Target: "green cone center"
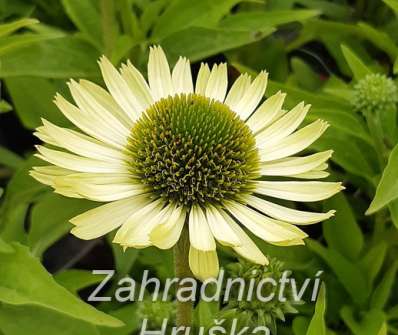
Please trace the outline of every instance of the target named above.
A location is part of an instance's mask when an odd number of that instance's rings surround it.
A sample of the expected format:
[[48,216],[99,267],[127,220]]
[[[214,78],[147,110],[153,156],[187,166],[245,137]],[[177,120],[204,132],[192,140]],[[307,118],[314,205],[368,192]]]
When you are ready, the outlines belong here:
[[196,94],[182,94],[160,100],[147,109],[133,126],[129,140],[128,149],[131,156],[131,164],[132,172],[137,179],[148,186],[155,195],[162,197],[171,202],[189,206],[195,203],[203,205],[207,203],[221,203],[226,199],[236,199],[242,194],[252,191],[252,180],[258,177],[259,157],[254,136],[246,124],[227,106],[221,103]]

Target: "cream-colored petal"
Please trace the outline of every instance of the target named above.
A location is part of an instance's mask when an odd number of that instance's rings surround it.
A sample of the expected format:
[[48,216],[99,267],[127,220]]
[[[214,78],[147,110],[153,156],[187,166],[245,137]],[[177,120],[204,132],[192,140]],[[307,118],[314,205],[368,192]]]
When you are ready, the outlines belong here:
[[328,219],[334,215],[335,211],[331,210],[326,213],[320,213],[304,211],[293,209],[276,204],[260,198],[255,196],[247,196],[247,204],[255,208],[263,213],[272,217],[278,220],[300,225],[304,225],[317,223]]
[[193,93],[193,84],[190,64],[189,60],[184,57],[180,57],[173,69],[172,74],[172,80],[175,94],[179,94],[184,93],[186,94]]
[[217,278],[219,271],[219,265],[217,253],[216,251],[204,251],[196,249],[191,245],[189,252],[189,265],[191,270],[195,277],[202,281],[213,278]]
[[256,108],[260,102],[264,95],[266,89],[268,77],[267,73],[262,71],[254,80],[250,86],[246,91],[243,96],[240,100],[236,107],[235,111],[239,114],[242,120],[246,120],[252,113]]
[[277,198],[295,201],[308,202],[323,200],[329,198],[344,189],[341,183],[337,182],[300,181],[256,181],[255,192],[261,194]]
[[112,162],[125,161],[128,159],[123,153],[96,140],[90,137],[75,131],[65,128],[59,127],[44,119],[42,119],[44,126],[45,133],[51,137],[53,144],[66,149],[78,155],[90,158]]
[[246,123],[252,131],[255,134],[269,125],[277,119],[280,114],[286,95],[286,94],[279,91],[264,101],[260,106],[246,122]]
[[43,184],[53,187],[54,187],[54,179],[57,177],[61,176],[65,176],[69,174],[74,173],[74,171],[66,169],[57,166],[49,165],[51,166],[47,166],[33,167],[33,170],[30,171],[30,175],[37,180]]
[[310,171],[303,173],[291,176],[292,178],[303,179],[307,179],[311,180],[316,179],[322,179],[326,178],[331,175],[330,174],[329,172],[324,171],[312,170],[314,171]]
[[156,101],[174,94],[173,86],[170,71],[169,65],[165,54],[161,47],[155,46],[150,48],[149,58],[148,63],[148,79],[153,99]]
[[243,97],[248,89],[249,89],[251,82],[251,77],[246,73],[241,75],[240,75],[236,81],[234,83],[229,91],[224,103],[229,106],[231,110],[235,111],[240,101]]
[[100,60],[99,64],[102,74],[104,81],[109,91],[113,97],[119,105],[129,117],[133,122],[137,119],[142,111],[142,107],[134,94],[130,89],[128,85],[119,72],[104,55]]
[[187,212],[181,207],[175,207],[168,220],[167,221],[156,226],[152,230],[149,235],[149,239],[153,245],[161,249],[167,249],[171,248],[176,244],[180,237],[186,218]]
[[121,74],[123,78],[136,98],[139,104],[139,111],[141,112],[145,110],[155,102],[153,98],[148,84],[143,76],[132,64],[128,59],[127,65],[123,64],[121,68]]
[[286,137],[294,132],[303,121],[309,110],[311,106],[309,105],[304,105],[304,103],[300,103],[289,112],[282,117],[267,128],[260,132],[255,136],[258,147],[267,146],[277,142]]
[[133,123],[131,119],[125,112],[118,104],[114,98],[105,89],[98,85],[92,82],[85,80],[80,80],[79,83],[85,89],[87,93],[91,95],[94,100],[103,107],[100,109],[105,109],[114,116],[128,129],[130,129]]
[[128,173],[128,166],[121,162],[109,162],[83,157],[47,148],[40,146],[35,146],[40,153],[35,155],[45,161],[63,168],[81,172],[113,173]]
[[69,221],[76,226],[72,229],[71,233],[84,240],[97,238],[106,234],[122,225],[127,220],[129,216],[140,208],[146,203],[148,202],[148,197],[142,195],[133,197],[109,203],[88,211],[73,218]]
[[219,209],[209,204],[206,208],[206,217],[211,231],[216,240],[222,244],[228,246],[237,246],[241,245],[241,241],[236,234],[229,224],[221,214]]
[[207,85],[209,77],[210,77],[210,70],[208,64],[202,62],[197,76],[195,87],[195,93],[201,95],[205,95]]
[[124,149],[126,144],[127,138],[121,137],[120,138],[120,134],[114,137],[112,132],[108,131],[107,127],[104,127],[103,124],[96,119],[91,117],[69,102],[61,96],[62,95],[57,94],[54,102],[61,111],[70,121],[87,134],[103,142],[113,146],[119,149]]
[[208,223],[207,219],[203,211],[200,206],[194,205],[191,209],[189,216],[189,236],[191,245],[196,249],[203,251],[212,251],[216,249],[216,244]]
[[[162,209],[164,206],[164,201],[161,199],[157,199],[146,203],[129,217],[123,225],[118,231],[114,238],[113,242],[118,243],[126,247],[139,247],[143,242],[143,234],[140,233],[144,231],[148,233],[152,230],[156,221],[154,218],[158,218],[158,215],[161,214]],[[149,239],[147,235],[144,242],[149,243]]]
[[227,214],[223,211],[220,212],[238,237],[242,245],[233,247],[233,250],[242,257],[256,264],[265,265],[269,264],[268,260],[262,252],[238,224],[234,222],[234,220]]
[[[333,150],[329,150],[327,151],[321,152],[306,156],[302,157],[291,157],[269,162],[265,162],[261,163],[260,168],[260,172],[262,175],[275,176],[290,176],[308,172],[318,167],[328,160],[332,156]],[[327,168],[327,165],[324,167]]]
[[236,202],[228,201],[226,205],[227,210],[232,213],[233,216],[247,228],[257,236],[270,243],[287,241],[306,238],[308,236],[298,228],[285,222],[269,218],[246,206]]
[[270,145],[271,146],[264,145],[264,147],[260,149],[260,157],[261,161],[266,162],[275,160],[289,156],[300,152],[305,149],[314,142],[325,132],[328,127],[327,123],[321,120],[318,120],[299,130],[278,142]]
[[228,83],[227,72],[227,65],[224,63],[217,65],[215,64],[212,69],[208,80],[205,92],[205,96],[211,99],[217,100],[223,102],[225,98],[227,90]]

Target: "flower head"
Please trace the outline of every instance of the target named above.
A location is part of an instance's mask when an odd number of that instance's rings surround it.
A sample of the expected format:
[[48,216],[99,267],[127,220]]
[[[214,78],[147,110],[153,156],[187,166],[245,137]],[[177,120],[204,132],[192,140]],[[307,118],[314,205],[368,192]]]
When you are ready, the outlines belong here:
[[[232,247],[241,256],[257,264],[267,264],[267,259],[246,233],[246,229],[268,242],[277,245],[293,245],[302,244],[307,235],[295,226],[319,222],[333,216],[333,211],[318,213],[301,211],[280,206],[267,198],[276,198],[297,201],[318,201],[329,197],[343,189],[340,183],[305,180],[327,177],[327,161],[331,154],[331,150],[304,156],[295,156],[319,138],[329,125],[320,119],[298,130],[310,107],[302,102],[288,112],[282,109],[285,94],[279,92],[262,102],[267,82],[267,74],[262,72],[253,80],[246,74],[241,75],[228,91],[226,64],[214,65],[211,70],[208,65],[202,64],[194,86],[188,59],[181,57],[171,72],[164,52],[159,46],[150,49],[148,68],[148,82],[129,61],[117,71],[104,56],[99,63],[107,90],[89,81],[70,81],[69,86],[76,106],[57,94],[55,103],[63,113],[80,131],[59,127],[45,120],[35,134],[45,142],[60,149],[38,146],[38,156],[52,165],[34,168],[31,175],[64,196],[82,198],[108,203],[72,218],[72,233],[83,239],[94,239],[118,228],[114,241],[124,247],[144,248],[152,245],[165,250],[176,244],[185,225],[189,228],[190,249],[189,260],[192,272],[200,279],[216,276],[218,272],[216,242]],[[275,180],[275,177],[288,178],[295,180]]]
[[364,114],[381,112],[386,111],[390,111],[396,108],[396,104],[398,103],[398,89],[393,80],[382,74],[368,74],[355,85],[354,90],[354,95],[352,103],[355,110]]

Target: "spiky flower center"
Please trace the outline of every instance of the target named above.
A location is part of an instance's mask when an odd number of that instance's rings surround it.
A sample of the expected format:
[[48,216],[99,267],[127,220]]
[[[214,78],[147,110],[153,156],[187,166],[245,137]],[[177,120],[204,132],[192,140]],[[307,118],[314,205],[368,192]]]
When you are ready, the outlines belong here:
[[204,205],[209,202],[220,203],[225,199],[237,199],[240,194],[250,192],[252,188],[251,180],[258,177],[259,158],[254,137],[251,131],[239,117],[225,105],[221,103],[196,94],[182,94],[162,99],[147,109],[132,128],[128,146],[131,162],[132,173],[143,183],[150,187],[153,193],[171,202],[188,206],[196,203]]

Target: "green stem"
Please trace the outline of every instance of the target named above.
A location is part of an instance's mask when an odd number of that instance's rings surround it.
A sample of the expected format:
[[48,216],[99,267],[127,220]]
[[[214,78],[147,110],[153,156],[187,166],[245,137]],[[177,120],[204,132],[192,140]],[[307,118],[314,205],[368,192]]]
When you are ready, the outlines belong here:
[[117,36],[116,26],[115,19],[115,9],[113,0],[101,0],[100,4],[101,12],[101,21],[103,37],[104,51],[105,55],[109,58],[113,55],[112,54]]
[[[189,258],[188,260],[190,242],[189,241],[189,235],[188,228],[184,227],[179,240],[174,249],[174,255],[175,275],[180,281],[184,278],[193,278],[189,265]],[[185,302],[177,300],[176,313],[176,326],[191,326],[192,324],[193,305],[191,301]],[[184,285],[179,285],[177,289],[180,289],[184,287]]]

